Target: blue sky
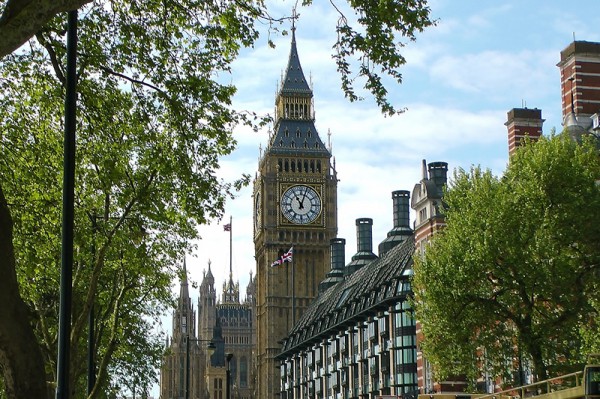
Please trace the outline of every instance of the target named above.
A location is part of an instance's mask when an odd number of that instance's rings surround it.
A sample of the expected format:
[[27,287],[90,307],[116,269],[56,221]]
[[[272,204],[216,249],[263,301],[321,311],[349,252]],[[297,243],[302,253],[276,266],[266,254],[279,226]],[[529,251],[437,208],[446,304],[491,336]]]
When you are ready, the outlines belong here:
[[[335,40],[336,13],[329,2],[320,2],[308,8],[301,8],[296,34],[300,58],[305,75],[312,77],[315,96],[316,125],[322,139],[326,142],[329,129],[338,173],[338,237],[347,238],[346,263],[356,251],[355,218],[373,217],[373,247],[376,254],[378,245],[392,227],[392,191],[400,189],[409,190],[421,179],[421,160],[448,162],[450,170],[478,165],[501,174],[507,163],[506,113],[511,109],[524,106],[542,109],[545,135],[553,128],[561,130],[559,58],[561,50],[574,40],[600,41],[600,8],[596,0],[566,2],[557,0],[535,1],[521,0],[497,1],[435,0],[430,2],[432,14],[439,24],[418,35],[417,42],[409,42],[403,50],[407,63],[402,69],[403,85],[392,84],[388,87],[393,105],[408,108],[404,114],[385,118],[370,99],[352,104],[344,98],[331,55],[331,48]],[[227,206],[224,220],[199,229],[202,237],[193,253],[186,258],[191,279],[199,282],[210,258],[218,294],[229,272],[229,236],[221,226],[233,216],[233,258],[234,280],[239,280],[243,299],[250,271],[254,274],[251,188],[247,187]],[[235,104],[238,108],[265,113],[273,111],[277,83],[288,61],[290,36],[275,36],[276,49],[268,48],[264,34],[254,48],[245,50],[235,63],[231,75],[223,77],[238,87]],[[234,133],[239,145],[235,152],[222,160],[221,176],[228,181],[256,170],[260,146],[266,148],[267,130],[257,133],[241,128]],[[276,10],[290,10],[295,2],[283,1],[276,4]],[[171,325],[164,325],[164,331],[171,334]]]
[[[421,179],[421,160],[448,162],[450,170],[479,165],[501,175],[508,161],[506,114],[512,107],[542,108],[545,135],[553,128],[561,130],[559,59],[561,50],[574,40],[600,41],[600,6],[597,0],[565,1],[504,0],[500,2],[484,0],[434,0],[429,3],[438,25],[425,31],[402,49],[408,63],[401,69],[404,84],[387,86],[394,106],[408,108],[404,114],[385,118],[371,99],[351,104],[344,97],[331,55],[337,16],[330,3],[324,1],[307,8],[301,8],[296,34],[300,58],[305,75],[312,78],[315,96],[316,126],[324,142],[330,129],[338,176],[338,237],[346,238],[346,264],[356,251],[355,219],[363,217],[373,218],[373,252],[393,226],[391,191],[410,190]],[[221,226],[233,216],[233,260],[234,280],[239,281],[243,299],[250,272],[255,273],[252,221],[251,186],[227,204],[224,220],[199,229],[202,237],[193,253],[186,257],[191,280],[199,282],[210,258],[219,294],[229,269],[229,236]],[[234,105],[240,109],[266,113],[273,112],[277,84],[287,63],[290,45],[290,36],[273,36],[277,48],[269,48],[264,34],[253,49],[246,49],[235,63],[231,75],[222,77],[238,87]],[[241,128],[234,133],[238,143],[237,151],[221,161],[221,177],[230,181],[245,173],[255,174],[260,146],[266,147],[268,130],[257,133]],[[273,0],[275,11],[289,12],[295,2]],[[159,329],[171,335],[170,315]],[[197,297],[197,290],[191,290],[192,296]]]

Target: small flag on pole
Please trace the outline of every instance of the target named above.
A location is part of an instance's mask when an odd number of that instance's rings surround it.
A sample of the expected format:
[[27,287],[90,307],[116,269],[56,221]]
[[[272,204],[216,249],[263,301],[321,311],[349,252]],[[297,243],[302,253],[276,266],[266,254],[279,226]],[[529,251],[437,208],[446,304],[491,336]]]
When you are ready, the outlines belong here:
[[231,223],[227,223],[229,224],[225,224],[224,227],[223,225],[224,231],[228,232],[231,231]]
[[293,245],[290,249],[275,261],[271,264],[271,268],[276,266],[281,265],[286,262],[292,262],[293,258]]

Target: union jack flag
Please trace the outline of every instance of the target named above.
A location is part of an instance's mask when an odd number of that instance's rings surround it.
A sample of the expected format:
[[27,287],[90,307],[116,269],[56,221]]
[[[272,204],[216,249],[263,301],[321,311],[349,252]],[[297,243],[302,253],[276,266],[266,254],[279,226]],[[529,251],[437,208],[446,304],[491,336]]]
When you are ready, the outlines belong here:
[[224,231],[228,232],[231,231],[231,223],[227,223],[229,224],[225,224],[224,227],[223,225]]
[[290,249],[275,261],[271,264],[271,268],[276,266],[281,265],[286,262],[292,262],[293,258],[293,245]]

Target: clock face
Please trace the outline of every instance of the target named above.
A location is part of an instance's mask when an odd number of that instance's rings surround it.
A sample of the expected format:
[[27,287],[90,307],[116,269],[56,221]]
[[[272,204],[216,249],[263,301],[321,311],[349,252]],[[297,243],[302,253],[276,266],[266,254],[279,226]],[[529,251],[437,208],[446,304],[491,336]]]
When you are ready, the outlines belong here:
[[260,193],[256,193],[255,198],[255,230],[259,229],[261,225],[261,208],[260,197]]
[[281,199],[281,210],[286,219],[295,224],[307,224],[312,222],[318,217],[321,212],[321,200],[317,192],[311,187],[303,185],[297,185],[291,187],[284,192]]

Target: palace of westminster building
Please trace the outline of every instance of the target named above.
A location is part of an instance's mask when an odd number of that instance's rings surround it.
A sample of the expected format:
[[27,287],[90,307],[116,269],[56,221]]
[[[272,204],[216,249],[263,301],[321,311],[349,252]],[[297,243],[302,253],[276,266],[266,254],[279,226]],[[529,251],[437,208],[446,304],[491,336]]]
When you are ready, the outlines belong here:
[[[287,68],[277,96],[274,128],[265,151],[261,155],[253,188],[254,233],[256,276],[251,276],[244,301],[240,301],[239,287],[230,275],[218,300],[210,264],[201,282],[196,310],[191,302],[187,279],[181,281],[178,306],[173,313],[173,333],[168,340],[161,370],[160,399],[225,399],[227,394],[227,371],[231,377],[230,397],[235,399],[268,398],[292,399],[301,398],[376,398],[382,395],[412,396],[416,394],[444,390],[444,384],[461,385],[460,381],[434,382],[429,365],[418,350],[419,326],[414,319],[407,299],[411,292],[412,256],[420,252],[428,239],[445,225],[442,203],[443,187],[446,183],[448,166],[445,162],[422,163],[422,180],[416,183],[412,191],[400,190],[391,192],[393,227],[378,247],[378,255],[373,253],[372,218],[357,219],[357,252],[347,264],[345,260],[345,240],[337,237],[337,177],[330,151],[321,140],[315,126],[313,93],[302,71],[293,30]],[[561,84],[564,126],[574,137],[599,129],[600,77],[600,43],[572,42],[561,54]],[[513,152],[523,137],[538,138],[542,133],[541,109],[516,108],[507,113],[509,153]],[[293,243],[292,262],[284,267],[272,267],[272,262],[290,250]],[[416,219],[411,227],[409,212],[415,210]],[[214,353],[205,349],[208,341],[214,344]],[[226,353],[235,353],[232,359],[226,361]],[[481,381],[484,389],[493,382]]]

